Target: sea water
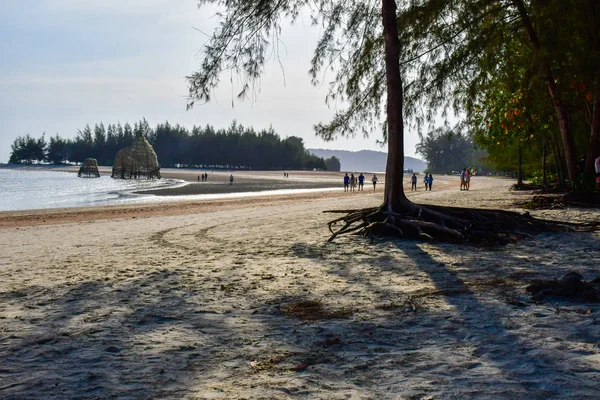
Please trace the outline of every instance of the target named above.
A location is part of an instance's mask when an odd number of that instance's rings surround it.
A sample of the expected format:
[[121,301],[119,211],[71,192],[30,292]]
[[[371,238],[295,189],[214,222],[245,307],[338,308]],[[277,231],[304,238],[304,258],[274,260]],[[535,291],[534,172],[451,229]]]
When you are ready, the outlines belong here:
[[186,201],[278,195],[308,193],[332,190],[336,188],[294,189],[267,190],[258,192],[244,192],[170,196],[166,195],[158,196],[151,194],[144,194],[144,190],[156,189],[187,185],[185,181],[175,179],[143,180],[131,180],[113,179],[108,176],[102,176],[98,178],[79,178],[76,173],[71,172],[27,169],[18,169],[0,168],[0,211],[98,206]]
[[112,205],[151,202],[155,196],[134,193],[134,192],[176,185],[184,185],[183,181],[172,179],[146,180],[129,180],[113,179],[108,176],[102,176],[98,178],[79,178],[76,173],[59,171],[12,169],[0,169],[0,211],[72,207]]

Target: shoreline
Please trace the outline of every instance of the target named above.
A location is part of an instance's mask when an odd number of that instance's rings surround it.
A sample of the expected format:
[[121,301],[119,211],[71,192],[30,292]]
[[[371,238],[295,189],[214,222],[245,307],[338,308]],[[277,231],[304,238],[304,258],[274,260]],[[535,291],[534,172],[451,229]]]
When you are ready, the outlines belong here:
[[[140,195],[169,196],[183,196],[233,194],[269,191],[282,191],[302,189],[333,189],[340,186],[343,174],[339,172],[315,171],[290,171],[292,178],[282,178],[283,171],[233,171],[220,170],[214,171],[204,170],[166,168],[161,170],[161,180],[171,179],[179,182],[155,188],[144,190],[135,190],[129,193]],[[28,166],[4,165],[3,168],[16,170],[35,171],[44,171],[74,173],[78,172],[78,167],[72,166]],[[111,167],[99,166],[100,176],[109,176],[111,172]],[[199,175],[206,172],[209,179],[205,182],[199,181]],[[234,174],[234,181],[232,185],[229,184],[229,174]]]
[[[203,173],[207,173],[209,177],[209,182],[214,181],[229,183],[229,175],[232,174],[237,178],[242,177],[246,179],[271,179],[274,181],[305,180],[309,177],[317,174],[322,178],[332,180],[339,179],[345,173],[351,171],[322,171],[300,170],[293,170],[285,171],[291,173],[291,178],[282,178],[283,170],[216,170],[202,169],[180,168],[161,168],[161,176],[164,180],[168,178],[182,180],[188,182],[198,182],[198,177]],[[47,171],[73,173],[79,172],[79,166],[71,165],[38,165],[0,164],[0,169],[27,170],[38,171],[42,170]],[[112,172],[112,166],[98,166],[101,176],[110,176]],[[353,172],[357,174],[360,172]]]
[[[373,193],[372,186],[365,186],[365,191],[344,192],[341,186],[332,190],[326,189],[305,193],[270,193],[263,195],[258,192],[248,192],[248,196],[238,196],[211,198],[186,198],[188,192],[180,192],[180,196],[157,196],[157,201],[141,203],[95,206],[0,211],[0,229],[87,222],[124,219],[149,218],[160,216],[171,216],[187,214],[204,213],[272,205],[290,206],[295,203],[312,202],[318,205],[320,201],[336,200],[342,203],[349,201],[361,204],[368,199],[374,206],[382,201],[384,187],[381,183]],[[415,202],[425,204],[435,204],[440,201],[444,202],[448,196],[453,196],[452,191],[458,191],[459,179],[453,176],[441,176],[434,182],[433,191],[426,191],[421,188],[415,192],[410,192],[410,183],[405,182],[405,189],[407,197]],[[489,186],[503,185],[508,187],[513,181],[494,178],[484,178],[483,182],[474,187],[473,193],[484,190]],[[167,193],[179,190],[176,186],[168,189],[158,189]],[[193,190],[202,189],[202,184],[192,183],[185,186],[195,185]],[[492,205],[480,202],[477,208],[487,208]],[[509,208],[510,204],[496,202],[494,204]],[[468,192],[461,193],[463,197],[467,197]],[[253,181],[260,181],[257,177]]]
[[[314,171],[270,171],[255,171],[249,170],[239,171],[182,169],[166,168],[161,171],[162,178],[160,185],[152,188],[144,189],[132,189],[116,192],[125,195],[133,195],[131,203],[136,205],[156,203],[190,201],[208,201],[241,197],[245,198],[305,194],[309,192],[341,190],[343,186],[343,177],[346,172]],[[38,165],[30,166],[4,165],[3,168],[19,171],[41,171],[70,173],[75,174],[79,168],[75,166],[56,166]],[[111,173],[111,167],[100,166],[99,170],[103,179]],[[205,182],[199,181],[201,173],[207,173],[209,179]],[[31,208],[31,210],[52,210],[56,207]],[[372,190],[367,174],[366,191]],[[384,175],[380,175],[380,189],[384,184]],[[234,175],[234,182],[230,185],[229,180],[230,173]],[[90,204],[83,207],[99,207],[96,205]],[[107,206],[111,206],[111,201],[107,200]],[[120,203],[115,198],[114,203]],[[14,210],[7,210],[2,212],[9,212]]]

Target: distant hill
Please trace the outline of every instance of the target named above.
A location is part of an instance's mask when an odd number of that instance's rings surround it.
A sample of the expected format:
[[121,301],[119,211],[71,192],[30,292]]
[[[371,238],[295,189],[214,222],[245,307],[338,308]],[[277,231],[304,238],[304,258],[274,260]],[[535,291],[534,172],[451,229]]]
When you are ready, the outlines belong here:
[[[386,168],[387,153],[383,152],[367,150],[356,151],[358,152],[341,150],[315,149],[307,149],[313,154],[319,157],[328,158],[335,156],[340,159],[342,171],[373,172],[384,172]],[[404,162],[404,169],[412,169],[416,172],[423,172],[427,166],[426,162],[416,158],[406,156]]]

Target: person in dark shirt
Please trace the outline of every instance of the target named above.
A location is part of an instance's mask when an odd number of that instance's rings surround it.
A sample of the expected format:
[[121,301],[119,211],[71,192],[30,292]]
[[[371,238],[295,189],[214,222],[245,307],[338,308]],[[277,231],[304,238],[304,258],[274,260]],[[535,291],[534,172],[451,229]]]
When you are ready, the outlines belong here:
[[433,180],[432,174],[427,175],[429,176],[426,175],[427,183],[429,190],[430,192],[432,189],[432,183],[434,179]]

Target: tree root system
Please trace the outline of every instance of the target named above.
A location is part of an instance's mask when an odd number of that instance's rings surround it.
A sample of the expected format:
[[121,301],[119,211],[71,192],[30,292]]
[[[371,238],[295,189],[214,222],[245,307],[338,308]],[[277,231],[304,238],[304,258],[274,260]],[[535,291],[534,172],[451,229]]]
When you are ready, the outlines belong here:
[[328,241],[333,241],[338,235],[349,234],[365,236],[372,241],[376,238],[389,236],[415,240],[436,241],[455,243],[471,243],[479,245],[492,245],[505,244],[537,233],[559,231],[590,231],[598,229],[600,223],[580,224],[537,219],[527,213],[523,214],[511,211],[497,210],[470,209],[430,205],[424,206],[414,204],[414,207],[408,207],[406,212],[392,212],[385,206],[355,210],[328,210],[324,213],[341,213],[346,215],[330,221],[328,225],[331,235]]

